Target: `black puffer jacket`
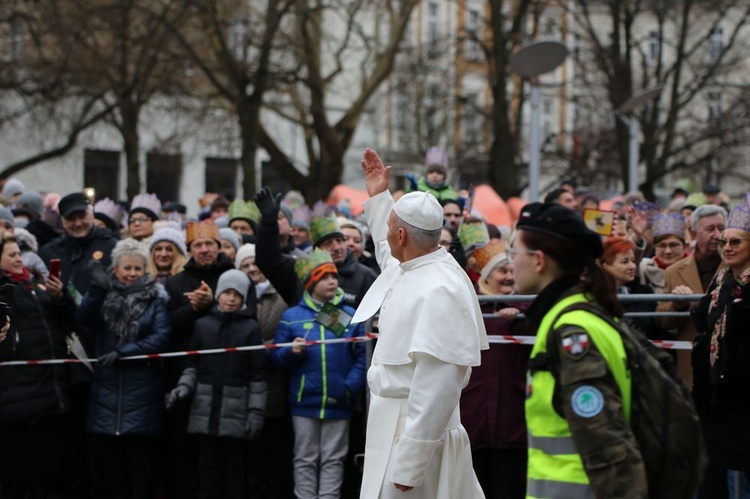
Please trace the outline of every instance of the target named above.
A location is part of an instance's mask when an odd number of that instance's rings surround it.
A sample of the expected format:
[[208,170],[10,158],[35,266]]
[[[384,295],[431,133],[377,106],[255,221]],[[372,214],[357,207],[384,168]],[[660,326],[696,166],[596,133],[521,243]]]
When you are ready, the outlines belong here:
[[[42,283],[34,280],[29,285],[17,284],[13,287],[10,314],[11,326],[6,340],[0,344],[0,361],[67,358],[66,332],[70,329],[66,318],[72,317],[73,303],[67,296],[62,302],[54,301]],[[37,365],[39,366],[0,367],[0,426],[5,428],[32,423],[37,419],[48,415],[67,411],[69,406],[68,392],[69,370],[68,365]],[[10,284],[9,278],[2,276],[0,284]]]
[[[187,363],[187,368],[181,377],[179,383],[188,386],[194,394],[191,407],[188,431],[192,433],[226,437],[245,438],[261,430],[266,402],[266,350],[253,351],[191,357]],[[215,306],[209,314],[199,319],[195,324],[191,350],[197,350],[247,346],[263,344],[260,328],[252,313],[246,309],[233,313],[222,313]],[[257,428],[248,428],[248,418],[253,411],[256,415]]]
[[373,270],[357,261],[357,259],[351,251],[347,249],[347,255],[344,261],[337,266],[339,277],[339,287],[343,289],[345,293],[345,303],[356,309],[359,305],[367,291],[376,279],[377,275]]

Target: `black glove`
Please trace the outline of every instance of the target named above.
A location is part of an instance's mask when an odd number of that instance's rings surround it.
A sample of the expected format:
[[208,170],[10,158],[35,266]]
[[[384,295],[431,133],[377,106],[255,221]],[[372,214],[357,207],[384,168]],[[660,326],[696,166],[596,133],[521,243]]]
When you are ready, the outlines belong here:
[[98,362],[101,366],[105,367],[109,367],[113,366],[115,362],[119,359],[120,355],[117,351],[113,351],[102,355],[98,357]]
[[182,384],[178,384],[168,395],[166,405],[167,409],[171,409],[178,401],[188,398],[190,396],[191,392],[190,388],[186,385]]
[[467,264],[467,260],[465,252],[458,235],[453,235],[450,246],[448,252],[453,256],[456,261],[461,267],[465,269]]
[[103,289],[109,289],[110,285],[110,275],[99,260],[92,260],[89,264],[91,280],[91,285],[98,288]]
[[281,195],[280,193],[274,196],[269,187],[265,187],[257,193],[255,197],[255,202],[261,214],[261,221],[264,223],[269,224],[277,222],[280,207]]

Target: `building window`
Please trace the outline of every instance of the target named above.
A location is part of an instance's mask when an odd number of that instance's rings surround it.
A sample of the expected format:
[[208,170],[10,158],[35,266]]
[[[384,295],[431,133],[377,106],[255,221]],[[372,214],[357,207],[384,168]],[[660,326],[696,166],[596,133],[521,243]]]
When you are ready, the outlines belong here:
[[435,52],[437,48],[439,37],[439,7],[437,2],[429,2],[428,6],[427,25],[427,45],[429,50]]
[[708,112],[708,116],[709,120],[717,120],[721,118],[722,111],[721,100],[722,96],[720,92],[709,92],[707,96]]
[[120,152],[118,151],[85,149],[84,152],[84,187],[90,187],[95,189],[95,195],[97,199],[102,199],[107,197],[113,200],[119,199],[119,188]]
[[239,165],[239,161],[231,158],[216,158],[210,157],[205,159],[205,188],[206,192],[210,192],[217,193],[231,199],[236,196]]
[[652,66],[657,65],[660,59],[661,55],[661,44],[660,35],[659,31],[655,30],[650,30],[648,38],[647,64]]
[[709,39],[709,54],[708,52],[709,63],[714,64],[718,63],[722,55],[724,48],[724,35],[723,28],[717,27],[712,29]]
[[146,159],[147,173],[146,184],[148,192],[153,193],[163,202],[174,201],[179,201],[179,191],[181,183],[182,169],[182,159],[181,155],[175,155],[156,153],[152,152],[147,154]]
[[10,60],[16,62],[21,60],[24,48],[24,29],[22,21],[19,17],[13,17],[10,21],[10,34],[8,47]]
[[468,60],[474,61],[481,58],[481,51],[480,38],[481,34],[480,27],[480,14],[478,9],[471,9],[467,11],[465,26],[465,30],[464,57]]

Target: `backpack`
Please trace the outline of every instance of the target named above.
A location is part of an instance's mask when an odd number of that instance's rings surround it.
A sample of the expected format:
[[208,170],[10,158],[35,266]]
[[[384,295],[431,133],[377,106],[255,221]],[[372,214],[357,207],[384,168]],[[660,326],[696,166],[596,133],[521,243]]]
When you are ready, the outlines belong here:
[[626,321],[617,322],[598,304],[590,302],[578,302],[565,307],[551,324],[555,325],[563,314],[581,310],[596,315],[620,333],[628,361],[627,365],[631,378],[631,410],[630,427],[638,444],[647,474],[649,498],[692,498],[704,475],[707,465],[706,451],[698,416],[689,391],[677,374],[672,357],[637,331],[630,328]]

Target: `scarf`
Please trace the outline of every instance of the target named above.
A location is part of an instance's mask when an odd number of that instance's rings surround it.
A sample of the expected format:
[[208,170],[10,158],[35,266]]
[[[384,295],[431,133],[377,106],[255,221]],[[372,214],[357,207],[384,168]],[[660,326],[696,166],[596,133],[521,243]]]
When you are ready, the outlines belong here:
[[102,314],[107,328],[117,337],[117,347],[133,341],[137,338],[139,330],[138,320],[143,314],[153,298],[157,296],[156,282],[149,276],[142,278],[130,285],[123,284],[113,276],[110,290],[105,299],[102,309]]
[[[658,268],[662,270],[666,270],[671,264],[667,264],[662,261],[656,256],[652,257],[652,261],[656,264]],[[680,258],[684,259],[691,254],[689,252],[685,252],[683,256]]]
[[24,265],[22,274],[16,274],[8,272],[3,272],[8,279],[14,284],[20,284],[24,286],[28,289],[32,288],[31,287],[31,276],[29,271]]
[[742,301],[742,290],[750,281],[750,267],[744,270],[736,280],[729,267],[723,267],[716,278],[716,284],[711,293],[711,298],[708,311],[708,320],[709,324],[713,322],[714,326],[711,332],[710,351],[709,357],[711,369],[710,377],[713,384],[717,383],[722,370],[722,365],[720,353],[724,346],[724,339],[726,332],[727,311],[730,303]]

